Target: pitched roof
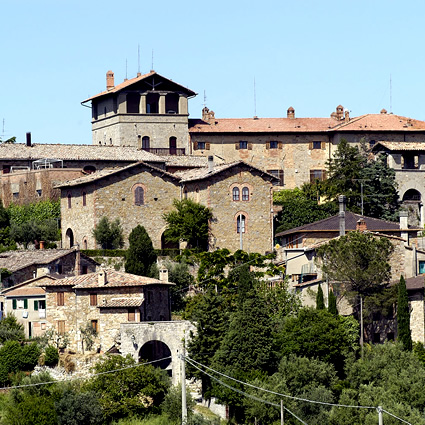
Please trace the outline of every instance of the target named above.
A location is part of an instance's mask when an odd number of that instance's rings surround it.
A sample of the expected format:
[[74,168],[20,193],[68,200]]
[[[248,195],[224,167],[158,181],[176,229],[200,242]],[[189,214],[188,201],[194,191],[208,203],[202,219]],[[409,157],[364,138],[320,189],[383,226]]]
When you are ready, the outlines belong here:
[[45,295],[45,290],[40,287],[20,287],[22,288],[17,288],[4,294],[6,298],[7,297],[26,296],[41,296]]
[[193,119],[189,120],[189,132],[193,135],[199,133],[294,133],[334,132],[339,131],[343,132],[356,131],[368,132],[377,131],[401,131],[406,132],[425,131],[425,121],[418,120],[393,114],[368,114],[352,118],[348,121],[331,118],[223,118],[211,119],[211,123],[200,119]]
[[187,170],[177,172],[174,174],[180,178],[182,183],[199,180],[207,179],[214,175],[219,174],[224,171],[238,166],[245,166],[249,168],[257,171],[273,180],[277,181],[279,179],[277,177],[261,169],[254,166],[243,161],[236,161],[231,163],[215,165],[211,172],[208,167],[204,168]]
[[425,151],[425,142],[398,142],[378,141],[373,147],[373,151],[379,150],[380,148],[384,148],[390,151]]
[[[405,279],[406,284],[406,288],[409,290],[424,289],[425,275],[423,274],[417,276]],[[394,284],[398,283],[399,282],[395,282]]]
[[[134,275],[129,273],[119,272],[112,269],[104,269],[96,272],[82,275],[69,277],[50,282],[46,282],[39,285],[45,287],[70,286],[78,289],[93,288],[99,288],[130,287],[152,285],[174,285],[173,283],[160,281],[160,280],[143,276]],[[104,272],[106,276],[106,284],[99,284],[99,273]]]
[[38,276],[38,277],[31,279],[28,280],[7,288],[3,289],[0,293],[1,295],[8,296],[10,291],[14,291],[21,288],[27,287],[34,288],[36,287],[36,283],[39,283],[39,281],[45,281],[54,280],[58,279],[56,277],[51,275],[52,274],[48,274],[46,275]]
[[[368,231],[385,233],[386,232],[400,232],[400,224],[398,223],[364,216],[347,211],[345,214],[345,227],[346,231],[352,231],[356,230],[358,220],[364,219]],[[276,234],[276,236],[284,236],[295,233],[304,232],[339,232],[339,214],[331,217],[291,229]],[[424,230],[418,227],[409,226],[408,230],[414,231]]]
[[143,166],[155,171],[159,172],[164,175],[166,175],[174,180],[180,180],[175,175],[164,170],[153,166],[148,163],[142,162],[138,162],[122,167],[118,168],[98,171],[89,175],[85,176],[75,179],[63,182],[55,186],[55,188],[60,188],[71,187],[88,184],[108,177],[112,175],[118,174],[124,171]]
[[114,93],[116,93],[131,86],[148,78],[152,76],[157,76],[165,81],[177,86],[184,92],[191,96],[195,96],[196,93],[189,89],[173,81],[162,76],[153,70],[150,71],[150,72],[136,77],[131,79],[128,79],[121,83],[115,86],[109,90],[104,91],[85,100],[81,102],[83,104],[91,100]]
[[9,159],[36,160],[50,158],[65,160],[97,160],[120,161],[128,161],[165,162],[162,158],[149,152],[132,147],[96,145],[58,144],[34,144],[30,146],[18,143],[12,144],[6,144],[0,144],[0,159]]
[[104,301],[103,303],[98,305],[97,307],[100,308],[117,308],[136,307],[140,307],[143,303],[143,298],[121,298],[117,299],[105,300]]
[[21,250],[4,252],[0,254],[0,268],[5,268],[11,272],[15,272],[16,271],[32,265],[43,265],[48,264],[69,254],[76,251],[72,249],[44,249],[42,250]]
[[[204,167],[208,166],[208,160],[207,156],[191,155],[184,155],[180,156],[174,155],[165,155],[160,157],[166,161],[166,166],[170,167],[184,167],[197,168]],[[225,161],[214,154],[214,161],[218,161],[218,163],[222,163]]]

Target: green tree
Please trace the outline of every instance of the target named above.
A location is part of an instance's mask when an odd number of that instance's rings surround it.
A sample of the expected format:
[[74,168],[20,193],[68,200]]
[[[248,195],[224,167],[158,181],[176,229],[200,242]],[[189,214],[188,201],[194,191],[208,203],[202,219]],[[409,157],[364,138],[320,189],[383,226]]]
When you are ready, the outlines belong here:
[[336,316],[338,315],[337,302],[336,296],[335,295],[332,289],[329,292],[328,308],[328,312],[333,315]]
[[82,350],[84,354],[84,344],[86,350],[91,351],[93,347],[95,340],[96,335],[97,337],[97,332],[94,328],[91,322],[87,322],[85,326],[81,326],[80,328],[80,332],[82,336]]
[[6,341],[10,340],[21,341],[25,339],[24,329],[23,325],[18,322],[16,318],[13,314],[9,314],[0,320],[0,343],[2,344]]
[[302,189],[296,188],[292,190],[283,190],[273,193],[273,204],[282,206],[282,210],[278,214],[276,220],[276,233],[280,232],[330,217],[337,213],[338,207],[335,203],[329,202],[322,204],[318,204],[318,196],[320,196],[320,190],[317,188],[316,197],[312,198],[314,189],[319,186],[312,184],[310,185],[305,185]]
[[188,199],[182,200],[174,200],[173,203],[175,210],[164,214],[163,217],[167,224],[167,228],[165,232],[165,237],[167,241],[174,242],[184,241],[188,243],[188,248],[196,248],[202,250],[208,250],[209,228],[209,223],[213,216],[211,210],[207,207]]
[[107,372],[113,370],[118,370],[113,373],[98,375],[91,379],[85,386],[84,390],[91,391],[101,395],[100,402],[103,412],[104,419],[107,423],[113,420],[131,415],[136,415],[141,417],[159,412],[159,407],[162,402],[169,387],[169,378],[164,371],[151,365],[136,365],[135,360],[130,356],[125,357],[117,356],[112,356],[104,359],[96,364],[94,368],[95,373]]
[[144,227],[140,225],[133,229],[129,236],[129,248],[127,252],[125,267],[126,272],[138,275],[152,277],[152,266],[156,264],[157,256],[153,248],[152,241]]
[[16,136],[14,136],[8,139],[4,140],[0,137],[0,143],[12,144],[16,143]]
[[167,262],[165,266],[168,270],[169,281],[175,284],[175,286],[170,287],[171,308],[173,312],[182,311],[185,306],[185,296],[190,286],[194,283],[194,279],[193,275],[189,272],[189,268],[187,263],[184,258],[182,261],[178,263]]
[[406,350],[411,351],[412,349],[412,341],[410,325],[410,314],[408,300],[408,296],[405,279],[401,275],[398,287],[397,317],[397,321],[398,339],[403,345]]
[[99,221],[96,227],[92,231],[97,243],[101,245],[102,249],[115,249],[122,248],[124,244],[123,232],[122,227],[118,218],[111,222],[105,215]]
[[318,286],[318,289],[316,297],[316,309],[319,310],[323,310],[327,307],[325,307],[323,290],[322,289],[320,283]]

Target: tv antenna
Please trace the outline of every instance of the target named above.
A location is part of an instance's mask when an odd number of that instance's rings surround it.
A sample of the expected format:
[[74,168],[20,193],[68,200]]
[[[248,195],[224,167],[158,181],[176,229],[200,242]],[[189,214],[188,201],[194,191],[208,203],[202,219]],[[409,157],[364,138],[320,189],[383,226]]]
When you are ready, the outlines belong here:
[[254,114],[255,118],[257,116],[256,109],[256,88],[255,75],[254,78]]
[[139,75],[141,71],[140,70],[140,44],[138,44],[138,73]]
[[392,76],[390,73],[390,113],[392,113]]
[[207,99],[206,95],[206,91],[204,89],[204,104],[203,105],[205,109],[206,106],[206,99]]
[[154,68],[154,49],[152,49],[152,56],[151,69],[153,72]]
[[125,80],[129,79],[128,78],[127,71],[127,60],[126,58],[125,65]]

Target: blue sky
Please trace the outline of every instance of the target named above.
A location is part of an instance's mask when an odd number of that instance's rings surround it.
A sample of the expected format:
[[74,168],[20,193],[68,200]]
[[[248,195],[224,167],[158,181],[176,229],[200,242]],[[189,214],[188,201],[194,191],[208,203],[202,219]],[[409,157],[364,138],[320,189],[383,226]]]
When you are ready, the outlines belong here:
[[368,0],[347,1],[307,0],[277,1],[265,0],[254,2],[234,0],[198,1],[158,1],[38,0],[0,0],[0,137],[16,136],[19,142],[25,142],[25,132],[31,131],[34,143],[60,143],[91,144],[91,112],[80,104],[82,100],[105,89],[105,73],[110,69],[114,71],[116,85],[127,76],[133,79],[138,71],[138,46],[140,46],[140,69],[142,73],[150,71],[154,51],[154,69],[159,73],[197,92],[198,96],[189,103],[190,117],[200,117],[206,92],[206,105],[220,117],[250,117],[254,115],[254,78],[256,89],[256,114],[260,117],[285,117],[288,106],[294,106],[297,117],[326,117],[341,103],[355,116],[367,113],[378,113],[383,108],[390,110],[390,75],[392,82],[392,111],[396,114],[424,120],[424,80],[425,1]]

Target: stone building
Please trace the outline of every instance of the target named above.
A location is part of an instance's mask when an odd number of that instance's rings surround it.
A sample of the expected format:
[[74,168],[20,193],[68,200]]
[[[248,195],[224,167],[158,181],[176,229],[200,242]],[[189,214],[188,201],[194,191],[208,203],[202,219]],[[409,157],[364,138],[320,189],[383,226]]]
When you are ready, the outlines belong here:
[[60,334],[68,334],[70,341],[69,348],[78,352],[83,352],[81,328],[92,326],[97,332],[94,349],[105,353],[119,342],[120,324],[126,322],[146,322],[167,321],[171,320],[169,292],[168,270],[160,270],[160,280],[107,269],[101,269],[97,272],[56,280],[41,282],[40,286],[44,288],[46,293],[46,319],[48,323],[48,328],[56,330]]
[[71,249],[46,249],[9,251],[0,253],[0,269],[5,269],[7,272],[6,277],[0,278],[4,288],[8,288],[29,280],[46,275],[67,276],[90,273],[96,271],[97,262],[81,253],[75,247]]
[[228,164],[215,165],[212,157],[207,167],[170,173],[146,163],[141,162],[116,170],[103,171],[59,185],[61,192],[61,217],[63,245],[68,247],[78,243],[82,249],[94,249],[96,245],[92,231],[103,215],[112,220],[119,218],[123,228],[124,238],[126,242],[132,229],[139,225],[144,226],[151,238],[155,248],[165,248],[167,245],[163,235],[167,226],[162,215],[173,210],[173,199],[190,198],[212,209],[213,219],[210,224],[211,235],[210,248],[225,247],[231,250],[239,249],[242,238],[243,249],[263,253],[272,249],[273,234],[272,207],[272,185],[277,182],[274,176],[241,161]]
[[139,73],[134,78],[115,85],[114,74],[111,70],[106,73],[106,90],[83,101],[82,105],[91,102],[92,116],[92,135],[93,145],[131,146],[155,153],[183,154],[188,153],[189,142],[188,133],[188,98],[195,96],[195,92],[160,75],[153,70],[143,75]]

